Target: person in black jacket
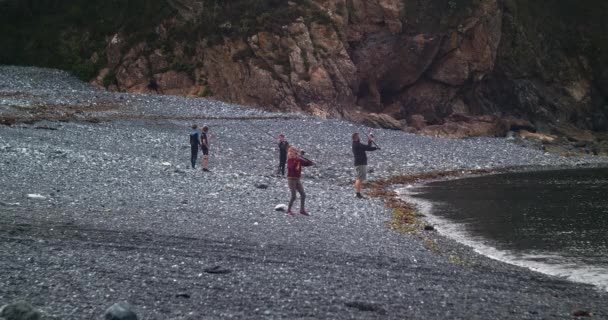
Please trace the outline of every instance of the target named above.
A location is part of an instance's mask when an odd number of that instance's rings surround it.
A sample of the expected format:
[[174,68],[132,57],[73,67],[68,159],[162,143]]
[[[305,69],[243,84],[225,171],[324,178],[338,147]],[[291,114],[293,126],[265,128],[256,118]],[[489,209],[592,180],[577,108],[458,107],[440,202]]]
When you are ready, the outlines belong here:
[[361,187],[366,178],[367,168],[367,160],[366,151],[373,151],[379,149],[372,146],[373,140],[373,136],[369,136],[367,145],[362,144],[360,141],[359,134],[357,133],[353,133],[352,138],[352,148],[354,157],[354,161],[356,176],[355,184],[356,196],[358,198],[364,198],[361,194]]
[[192,130],[189,135],[191,147],[191,165],[194,170],[196,163],[198,154],[198,150],[200,145],[200,134],[198,130],[197,129],[197,125],[193,125]]
[[278,176],[279,174],[283,176],[285,175],[285,165],[287,161],[287,156],[289,144],[286,140],[285,142],[285,136],[282,134],[280,134],[279,137],[278,150],[279,148],[279,166],[277,172]]

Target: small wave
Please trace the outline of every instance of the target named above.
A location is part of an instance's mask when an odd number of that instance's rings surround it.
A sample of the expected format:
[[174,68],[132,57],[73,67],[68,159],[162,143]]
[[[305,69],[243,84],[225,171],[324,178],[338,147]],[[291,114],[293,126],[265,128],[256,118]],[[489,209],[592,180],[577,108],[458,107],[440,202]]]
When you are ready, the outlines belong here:
[[420,186],[397,189],[397,192],[403,200],[415,205],[419,212],[425,215],[428,222],[436,226],[438,231],[443,235],[472,248],[475,252],[496,260],[525,268],[542,273],[581,283],[591,284],[604,291],[608,291],[608,269],[582,263],[571,258],[567,258],[554,253],[542,252],[533,252],[525,253],[498,249],[488,244],[486,240],[480,237],[474,237],[466,231],[464,225],[455,223],[449,220],[433,214],[433,208],[437,202],[433,202],[415,197],[420,191]]

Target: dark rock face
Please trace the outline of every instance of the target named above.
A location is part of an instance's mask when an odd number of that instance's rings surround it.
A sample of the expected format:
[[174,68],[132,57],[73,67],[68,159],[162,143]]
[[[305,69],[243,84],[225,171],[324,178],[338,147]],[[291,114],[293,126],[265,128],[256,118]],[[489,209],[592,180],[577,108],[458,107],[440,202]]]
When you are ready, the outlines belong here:
[[453,108],[450,102],[456,98],[456,88],[451,87],[441,83],[432,81],[421,81],[410,87],[402,94],[398,98],[401,105],[401,109],[404,116],[408,118],[415,114],[422,115],[427,124],[437,125],[443,123],[442,119],[452,113]]
[[[608,48],[607,27],[599,23],[608,12],[608,6],[600,1],[577,6],[554,0],[543,5],[520,0],[446,1],[434,0],[419,2],[396,0],[314,0],[314,10],[296,2],[279,4],[281,12],[297,13],[276,27],[269,22],[252,27],[250,18],[229,10],[245,5],[242,1],[216,8],[231,17],[213,20],[216,33],[198,34],[192,30],[208,22],[202,0],[171,0],[164,3],[174,11],[151,23],[155,26],[147,37],[132,36],[138,31],[121,28],[121,33],[104,35],[105,45],[79,59],[100,67],[93,83],[111,90],[209,97],[276,111],[302,111],[324,118],[334,117],[362,121],[357,111],[382,114],[414,124],[406,128],[393,124],[389,126],[418,132],[427,125],[435,126],[430,134],[450,136],[499,135],[505,133],[502,118],[530,122],[539,133],[558,134],[557,124],[569,123],[582,130],[604,131],[608,130],[608,72],[605,52]],[[482,121],[474,126],[485,128],[469,129],[472,120],[454,121],[454,114],[464,114],[471,117],[492,116],[496,121]],[[153,80],[159,86],[151,91],[148,85]],[[372,123],[370,125],[386,127],[386,123]]]
[[360,120],[356,119],[363,124],[369,127],[376,128],[382,128],[389,129],[400,130],[404,128],[404,124],[398,120],[387,114],[367,113],[368,114],[363,114]]
[[353,55],[353,62],[357,66],[360,84],[358,95],[358,103],[370,110],[382,110],[383,106],[382,96],[388,93],[399,92],[417,81],[432,62],[439,49],[440,38],[421,34],[414,36],[372,35],[365,39],[364,43],[355,49]]
[[426,126],[419,132],[432,136],[451,138],[480,137],[484,136],[501,137],[506,136],[509,129],[505,123],[499,118],[491,116],[483,116],[473,117],[462,114],[453,114],[444,120],[446,121],[441,125],[436,125]]

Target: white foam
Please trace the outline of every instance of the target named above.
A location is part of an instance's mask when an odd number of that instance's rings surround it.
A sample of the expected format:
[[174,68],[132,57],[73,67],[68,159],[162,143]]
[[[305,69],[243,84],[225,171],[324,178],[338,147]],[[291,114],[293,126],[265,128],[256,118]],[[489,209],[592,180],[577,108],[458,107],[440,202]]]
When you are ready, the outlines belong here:
[[500,250],[488,244],[486,240],[480,237],[475,237],[468,233],[465,226],[451,221],[433,214],[434,203],[430,201],[414,197],[412,196],[418,193],[415,190],[424,187],[420,184],[416,189],[411,187],[398,189],[397,192],[403,200],[415,205],[419,212],[425,215],[427,221],[435,226],[439,233],[471,248],[476,252],[496,260],[508,263],[546,274],[566,279],[571,281],[595,285],[600,290],[608,291],[608,269],[596,266],[587,265],[577,260],[571,258],[567,258],[555,253],[547,252],[534,252],[524,253],[506,250]]

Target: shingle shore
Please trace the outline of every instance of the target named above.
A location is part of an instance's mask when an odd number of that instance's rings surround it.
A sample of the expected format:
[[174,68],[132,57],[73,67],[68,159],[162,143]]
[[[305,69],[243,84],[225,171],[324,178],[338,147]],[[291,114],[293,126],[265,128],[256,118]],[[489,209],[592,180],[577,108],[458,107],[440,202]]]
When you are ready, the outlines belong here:
[[[95,90],[59,70],[0,66],[0,116],[26,113],[43,105],[62,110],[76,107],[75,117],[100,117],[101,122],[73,121],[67,122],[45,121],[0,127],[0,304],[26,299],[51,318],[80,319],[99,317],[114,301],[130,301],[143,319],[287,318],[512,319],[569,319],[575,310],[591,310],[598,319],[608,318],[607,294],[585,285],[571,283],[481,257],[453,244],[445,246],[463,256],[467,263],[455,263],[446,255],[428,250],[420,239],[389,230],[386,226],[392,215],[379,199],[355,200],[349,135],[362,127],[344,121],[315,119],[304,115],[272,113],[205,99],[114,93]],[[526,166],[553,167],[608,163],[605,157],[564,158],[495,138],[448,140],[384,130],[373,131],[382,150],[369,154],[372,179],[437,170],[487,169]],[[287,217],[273,208],[289,200],[285,179],[273,176],[278,160],[274,136],[284,132],[288,141],[304,149],[317,164],[303,172],[309,216]],[[211,153],[210,174],[189,168],[188,130],[191,123],[210,126]],[[206,273],[205,268],[220,266],[230,273]],[[99,111],[95,106],[113,106]]]

